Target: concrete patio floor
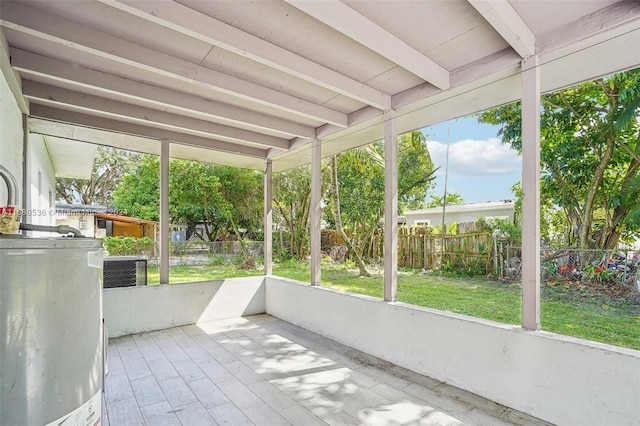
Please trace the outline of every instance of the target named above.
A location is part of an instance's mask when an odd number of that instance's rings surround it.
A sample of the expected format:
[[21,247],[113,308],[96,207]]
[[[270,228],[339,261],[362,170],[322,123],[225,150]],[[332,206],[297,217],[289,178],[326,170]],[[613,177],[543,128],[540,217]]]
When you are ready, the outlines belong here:
[[108,348],[108,373],[105,383],[103,424],[109,426],[140,425],[269,425],[456,425],[465,424],[488,425],[540,425],[544,422],[433,379],[417,374],[267,315],[245,317],[198,324],[111,339]]

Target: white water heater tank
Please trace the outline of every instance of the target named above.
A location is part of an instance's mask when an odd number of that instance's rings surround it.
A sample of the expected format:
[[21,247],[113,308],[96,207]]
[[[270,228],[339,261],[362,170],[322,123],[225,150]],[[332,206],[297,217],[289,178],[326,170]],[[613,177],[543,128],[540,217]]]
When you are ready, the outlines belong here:
[[14,235],[0,235],[0,425],[26,425],[95,426],[101,424],[101,398],[103,382],[102,266],[101,244],[99,240],[83,238],[27,238]]

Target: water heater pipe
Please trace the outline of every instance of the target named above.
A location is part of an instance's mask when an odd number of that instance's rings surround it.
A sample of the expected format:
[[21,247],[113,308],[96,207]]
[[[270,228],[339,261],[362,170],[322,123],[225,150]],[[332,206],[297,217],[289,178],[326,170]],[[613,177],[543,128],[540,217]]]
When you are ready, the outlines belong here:
[[65,235],[71,233],[75,237],[85,237],[78,229],[64,225],[54,226],[43,225],[29,224],[22,223],[18,226],[20,230],[31,231],[50,232],[54,232]]
[[15,177],[11,174],[9,170],[4,167],[5,166],[0,165],[0,175],[4,180],[6,184],[7,188],[7,205],[15,206],[17,204],[18,196],[18,185]]

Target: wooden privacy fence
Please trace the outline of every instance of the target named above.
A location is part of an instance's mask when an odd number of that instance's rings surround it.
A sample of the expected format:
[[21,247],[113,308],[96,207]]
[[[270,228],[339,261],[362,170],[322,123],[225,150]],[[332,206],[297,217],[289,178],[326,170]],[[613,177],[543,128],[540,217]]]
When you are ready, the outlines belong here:
[[[398,267],[429,270],[437,268],[442,268],[449,271],[461,271],[478,274],[488,273],[493,269],[494,249],[494,244],[491,231],[474,223],[462,223],[456,225],[455,235],[445,235],[444,240],[441,234],[434,234],[432,228],[426,227],[399,227],[398,232]],[[382,261],[384,251],[384,238],[381,230],[376,230],[366,241],[361,249],[362,257],[375,261]],[[334,231],[323,231],[323,252],[328,253],[331,246],[343,244],[341,240]]]
[[404,267],[429,270],[438,266],[438,253],[441,241],[437,245],[435,238],[430,229],[425,227],[409,228],[404,227],[398,229],[398,267]]
[[428,228],[400,228],[398,236],[398,266],[429,270],[437,268],[452,271],[462,271],[472,273],[487,273],[491,271],[492,265],[493,241],[491,231],[476,231],[443,236],[432,234]]

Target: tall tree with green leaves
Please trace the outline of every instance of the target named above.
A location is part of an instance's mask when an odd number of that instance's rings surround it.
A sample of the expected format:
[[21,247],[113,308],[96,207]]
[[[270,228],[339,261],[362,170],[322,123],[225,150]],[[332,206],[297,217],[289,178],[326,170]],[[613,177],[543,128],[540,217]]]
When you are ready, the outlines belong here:
[[159,200],[160,196],[159,181],[159,157],[152,155],[143,155],[136,167],[134,171],[124,175],[122,179],[113,192],[114,203],[114,207],[118,210],[133,217],[155,221],[159,221]]
[[426,137],[422,132],[416,131],[402,134],[399,138],[398,151],[398,201],[400,214],[408,210],[420,209],[425,207],[427,195],[434,187],[434,174],[438,169],[434,165],[427,147],[426,141]]
[[[223,236],[234,235],[238,240],[245,236],[240,230],[244,229],[253,232],[262,227],[261,221],[262,197],[262,177],[260,173],[250,170],[183,160],[171,159],[169,170],[169,199],[170,221],[174,223],[184,223],[202,240],[214,241]],[[159,220],[159,160],[157,156],[145,155],[134,172],[124,176],[123,180],[114,193],[115,207],[132,216],[155,221]],[[199,223],[203,225],[204,232],[200,233],[196,227]]]
[[242,168],[220,165],[215,165],[214,174],[221,183],[220,190],[221,195],[228,207],[227,212],[230,227],[237,239],[248,237],[257,238],[256,231],[263,227],[263,173],[256,171]]
[[[358,265],[362,275],[367,275],[366,267],[361,260],[364,251],[369,245],[375,233],[381,232],[384,213],[384,143],[379,142],[359,148],[350,150],[330,159],[329,175],[330,191],[327,195],[326,210],[328,222],[334,226],[343,239],[351,257]],[[420,132],[411,132],[398,137],[398,197],[399,211],[424,207],[428,191],[433,187],[433,174],[435,170],[426,145],[426,137]],[[351,238],[346,232],[350,230]]]
[[[639,224],[632,219],[632,213],[640,207],[640,187],[639,181],[640,157],[640,125],[637,120],[640,104],[640,69],[605,77],[542,96],[541,129],[541,196],[563,210],[566,218],[570,244],[580,247],[610,249],[615,247],[623,234],[636,231]],[[521,150],[521,122],[520,103],[515,103],[490,110],[480,115],[479,121],[501,126],[500,134],[504,143],[510,144],[514,149]]]
[[92,173],[90,179],[62,178],[56,178],[56,198],[70,204],[79,202],[88,205],[96,205],[111,206],[113,202],[112,193],[124,175],[132,172],[135,168],[136,163],[140,160],[141,154],[108,147],[99,146],[96,151],[96,157],[94,161]]
[[301,166],[290,170],[273,174],[273,204],[274,214],[273,219],[276,230],[274,237],[280,239],[277,247],[285,246],[285,238],[287,239],[288,253],[292,258],[303,259],[309,254],[309,242],[311,182],[310,166]]
[[224,184],[215,174],[213,165],[202,163],[172,159],[170,163],[169,178],[169,201],[171,221],[175,223],[184,223],[191,229],[196,230],[196,224],[203,224],[204,235],[196,232],[196,236],[203,240],[216,241],[221,235],[226,233],[230,211],[229,205],[221,194],[221,188]]
[[[370,277],[371,275],[367,269],[360,255],[355,249],[350,237],[346,233],[342,221],[339,183],[338,180],[338,155],[335,155],[330,158],[330,183],[331,189],[330,194],[333,211],[333,217],[336,230],[346,246],[348,253],[356,263],[359,269],[360,276]],[[343,158],[350,158],[350,167],[362,166],[361,159],[357,161],[358,157],[365,155],[373,161],[380,160],[384,161],[379,155],[373,146],[369,146],[355,150],[350,151],[351,155],[344,155]],[[370,154],[363,154],[367,152]],[[361,186],[359,189],[362,190]]]

